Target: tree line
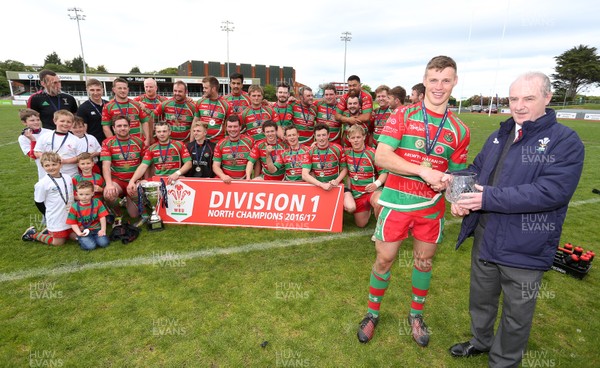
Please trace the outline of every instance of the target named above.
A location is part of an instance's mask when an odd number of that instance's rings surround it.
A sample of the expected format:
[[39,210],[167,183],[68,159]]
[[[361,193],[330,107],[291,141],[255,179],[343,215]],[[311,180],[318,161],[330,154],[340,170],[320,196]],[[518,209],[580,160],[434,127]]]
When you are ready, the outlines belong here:
[[[600,86],[600,57],[597,52],[597,48],[584,45],[580,45],[572,48],[555,57],[556,62],[555,73],[551,74],[554,90],[553,102],[575,102],[580,93],[585,92],[592,88]],[[60,73],[83,73],[83,58],[79,56],[63,62],[55,51],[46,56],[42,67],[28,66],[21,62],[14,60],[0,61],[0,97],[10,94],[6,71],[25,71],[36,72],[42,69],[50,69]],[[466,106],[477,104],[486,105],[490,103],[490,96],[481,96],[475,95],[466,100]],[[143,74],[177,75],[177,67],[169,67],[158,71],[148,71]],[[105,66],[89,67],[86,62],[86,72],[93,74],[100,74],[109,73]],[[138,66],[133,66],[128,74],[142,74]],[[508,104],[507,100],[500,99],[499,105]],[[274,93],[274,91],[269,90],[269,94]]]

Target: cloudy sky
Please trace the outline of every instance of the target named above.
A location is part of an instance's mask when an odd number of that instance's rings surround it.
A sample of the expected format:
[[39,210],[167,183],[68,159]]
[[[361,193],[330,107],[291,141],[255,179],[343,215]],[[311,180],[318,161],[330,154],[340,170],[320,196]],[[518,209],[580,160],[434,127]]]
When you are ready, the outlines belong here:
[[[234,31],[230,33],[230,62],[295,67],[297,80],[316,88],[320,83],[343,80],[344,42],[340,40],[342,32],[352,32],[351,41],[347,43],[346,76],[356,74],[373,89],[380,84],[409,88],[421,81],[426,62],[435,55],[452,56],[458,63],[459,83],[452,94],[456,97],[467,97],[477,94],[507,94],[510,82],[520,73],[531,70],[553,73],[556,64],[554,57],[575,46],[582,44],[600,48],[600,23],[597,18],[600,8],[597,1],[515,0],[478,1],[472,0],[371,1],[339,0],[270,1],[228,0],[214,1],[196,0],[142,1],[21,0],[5,3],[6,14],[2,17],[4,33],[0,50],[0,60],[11,59],[34,65],[43,64],[44,57],[54,51],[65,61],[81,55],[76,21],[69,19],[67,8],[82,8],[87,19],[80,23],[86,62],[93,67],[103,64],[111,73],[128,72],[134,65],[146,72],[177,66],[188,60],[227,61],[226,33],[219,29],[225,19],[233,22]],[[600,89],[590,89],[586,94],[600,95]]]

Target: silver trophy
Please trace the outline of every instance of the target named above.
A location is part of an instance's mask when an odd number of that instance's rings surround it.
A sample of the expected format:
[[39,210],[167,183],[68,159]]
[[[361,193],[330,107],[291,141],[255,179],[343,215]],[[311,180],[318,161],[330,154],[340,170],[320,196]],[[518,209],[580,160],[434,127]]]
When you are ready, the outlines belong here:
[[154,182],[151,181],[140,184],[142,188],[144,196],[152,210],[147,226],[149,231],[160,231],[164,229],[164,226],[162,220],[158,214],[157,209],[158,205],[162,200],[162,195],[161,186],[164,184],[160,182]]
[[474,193],[479,192],[475,189],[476,179],[476,173],[456,173],[451,175],[453,176],[450,186],[446,189],[445,196],[449,202],[453,203],[457,202],[460,198],[462,194],[469,193]]

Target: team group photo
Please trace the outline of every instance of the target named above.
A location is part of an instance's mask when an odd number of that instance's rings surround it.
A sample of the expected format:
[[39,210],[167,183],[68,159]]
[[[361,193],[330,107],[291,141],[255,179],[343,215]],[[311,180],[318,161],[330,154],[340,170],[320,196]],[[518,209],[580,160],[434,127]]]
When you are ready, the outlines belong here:
[[[2,261],[0,284],[2,299],[0,366],[57,367],[482,367],[593,367],[600,363],[596,354],[600,325],[594,316],[600,306],[593,296],[599,282],[592,265],[599,237],[595,228],[600,200],[597,177],[600,136],[600,102],[593,95],[600,83],[600,60],[595,47],[581,44],[552,59],[552,71],[544,64],[511,65],[494,90],[466,98],[464,88],[475,83],[473,62],[448,48],[421,53],[408,78],[376,77],[346,56],[351,32],[344,32],[343,78],[322,79],[318,85],[303,84],[299,68],[229,63],[229,39],[242,31],[227,20],[220,28],[227,33],[227,63],[192,61],[159,73],[107,73],[83,63],[80,73],[74,59],[63,64],[54,51],[37,68],[19,62],[19,50],[12,50],[0,64],[8,95],[0,102],[0,121],[6,133],[0,144],[5,169],[2,175]],[[69,9],[80,28],[82,9]],[[83,54],[81,33],[72,51]]]

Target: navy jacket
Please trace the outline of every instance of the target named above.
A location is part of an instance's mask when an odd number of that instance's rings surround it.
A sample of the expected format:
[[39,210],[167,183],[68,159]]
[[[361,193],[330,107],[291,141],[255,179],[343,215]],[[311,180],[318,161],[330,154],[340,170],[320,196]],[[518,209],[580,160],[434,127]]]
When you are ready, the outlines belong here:
[[482,213],[488,213],[487,220],[479,255],[480,259],[507,266],[526,269],[547,270],[552,266],[554,254],[558,245],[569,202],[577,186],[582,172],[584,157],[584,146],[577,134],[571,129],[557,122],[554,110],[546,108],[546,114],[534,122],[528,121],[523,124],[523,136],[520,141],[512,144],[505,158],[505,162],[494,186],[487,186],[507,139],[514,140],[513,130],[516,122],[511,118],[500,124],[500,129],[491,134],[481,151],[466,171],[477,173],[479,183],[484,186],[481,210],[469,214],[463,220],[456,248],[469,236],[472,236]]

